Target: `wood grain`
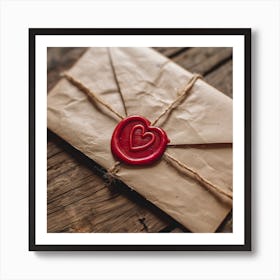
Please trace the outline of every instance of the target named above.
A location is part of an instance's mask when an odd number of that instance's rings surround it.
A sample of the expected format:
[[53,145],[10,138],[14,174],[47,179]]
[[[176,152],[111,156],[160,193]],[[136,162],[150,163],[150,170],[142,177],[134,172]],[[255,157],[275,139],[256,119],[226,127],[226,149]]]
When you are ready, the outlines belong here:
[[191,72],[198,73],[205,76],[211,72],[218,68],[227,61],[232,60],[232,48],[218,47],[220,48],[191,48],[186,51],[173,58],[173,60],[184,68],[190,70]]
[[232,98],[232,60],[229,60],[222,65],[218,68],[211,72],[207,75],[205,76],[205,80],[213,86],[215,87],[228,96]]
[[179,54],[184,52],[188,50],[190,48],[174,47],[154,47],[155,51],[156,50],[165,56],[170,57],[168,58],[172,58],[179,55]]
[[[118,183],[113,186],[108,187],[104,178],[104,170],[99,166],[51,132],[49,130],[47,149],[48,176],[47,201],[47,228],[48,232],[167,232],[187,232],[189,231],[167,215],[134,192],[128,189],[122,184]],[[206,81],[226,94],[232,97],[232,48],[175,48],[156,47],[155,49],[190,71],[203,74]],[[48,48],[48,91],[55,85],[60,78],[59,74],[72,66],[87,48]],[[232,218],[230,214],[221,225],[217,231],[221,232],[232,232]]]

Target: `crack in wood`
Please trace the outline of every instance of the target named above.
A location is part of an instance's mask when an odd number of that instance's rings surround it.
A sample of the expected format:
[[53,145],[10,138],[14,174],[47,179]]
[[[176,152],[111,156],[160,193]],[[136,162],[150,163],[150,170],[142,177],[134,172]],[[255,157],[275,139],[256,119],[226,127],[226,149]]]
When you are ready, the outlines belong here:
[[143,231],[149,232],[148,227],[145,222],[146,218],[145,220],[145,217],[141,218],[139,218],[138,221],[139,221],[142,226],[143,224],[143,228],[140,230]]

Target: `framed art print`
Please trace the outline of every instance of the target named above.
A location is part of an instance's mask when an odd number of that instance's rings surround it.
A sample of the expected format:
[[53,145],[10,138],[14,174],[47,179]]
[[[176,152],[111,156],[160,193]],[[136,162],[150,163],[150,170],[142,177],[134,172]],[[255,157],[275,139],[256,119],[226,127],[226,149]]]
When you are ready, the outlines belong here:
[[60,250],[251,250],[251,151],[251,29],[29,29],[29,76],[30,98],[29,102],[30,152],[29,164],[30,176],[29,205],[29,249],[33,251]]

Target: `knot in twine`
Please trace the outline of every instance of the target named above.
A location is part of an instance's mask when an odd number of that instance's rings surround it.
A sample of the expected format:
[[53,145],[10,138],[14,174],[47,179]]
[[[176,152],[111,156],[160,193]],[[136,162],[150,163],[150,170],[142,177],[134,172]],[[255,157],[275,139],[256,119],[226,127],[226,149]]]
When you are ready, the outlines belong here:
[[116,161],[112,167],[108,169],[106,174],[102,177],[106,180],[106,185],[110,185],[109,186],[113,184],[116,180],[117,179],[116,175],[120,168],[121,162],[117,161]]

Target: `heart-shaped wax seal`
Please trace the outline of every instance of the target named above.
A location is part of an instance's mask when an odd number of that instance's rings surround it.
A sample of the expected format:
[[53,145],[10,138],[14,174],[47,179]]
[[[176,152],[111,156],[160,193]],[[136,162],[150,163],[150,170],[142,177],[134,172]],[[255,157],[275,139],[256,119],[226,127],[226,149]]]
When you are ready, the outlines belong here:
[[151,164],[161,157],[165,150],[167,144],[169,140],[164,130],[160,128],[151,126],[149,121],[143,117],[139,116],[131,116],[122,120],[116,127],[113,133],[111,141],[111,149],[114,156],[121,161],[127,164],[134,165],[147,165]]

